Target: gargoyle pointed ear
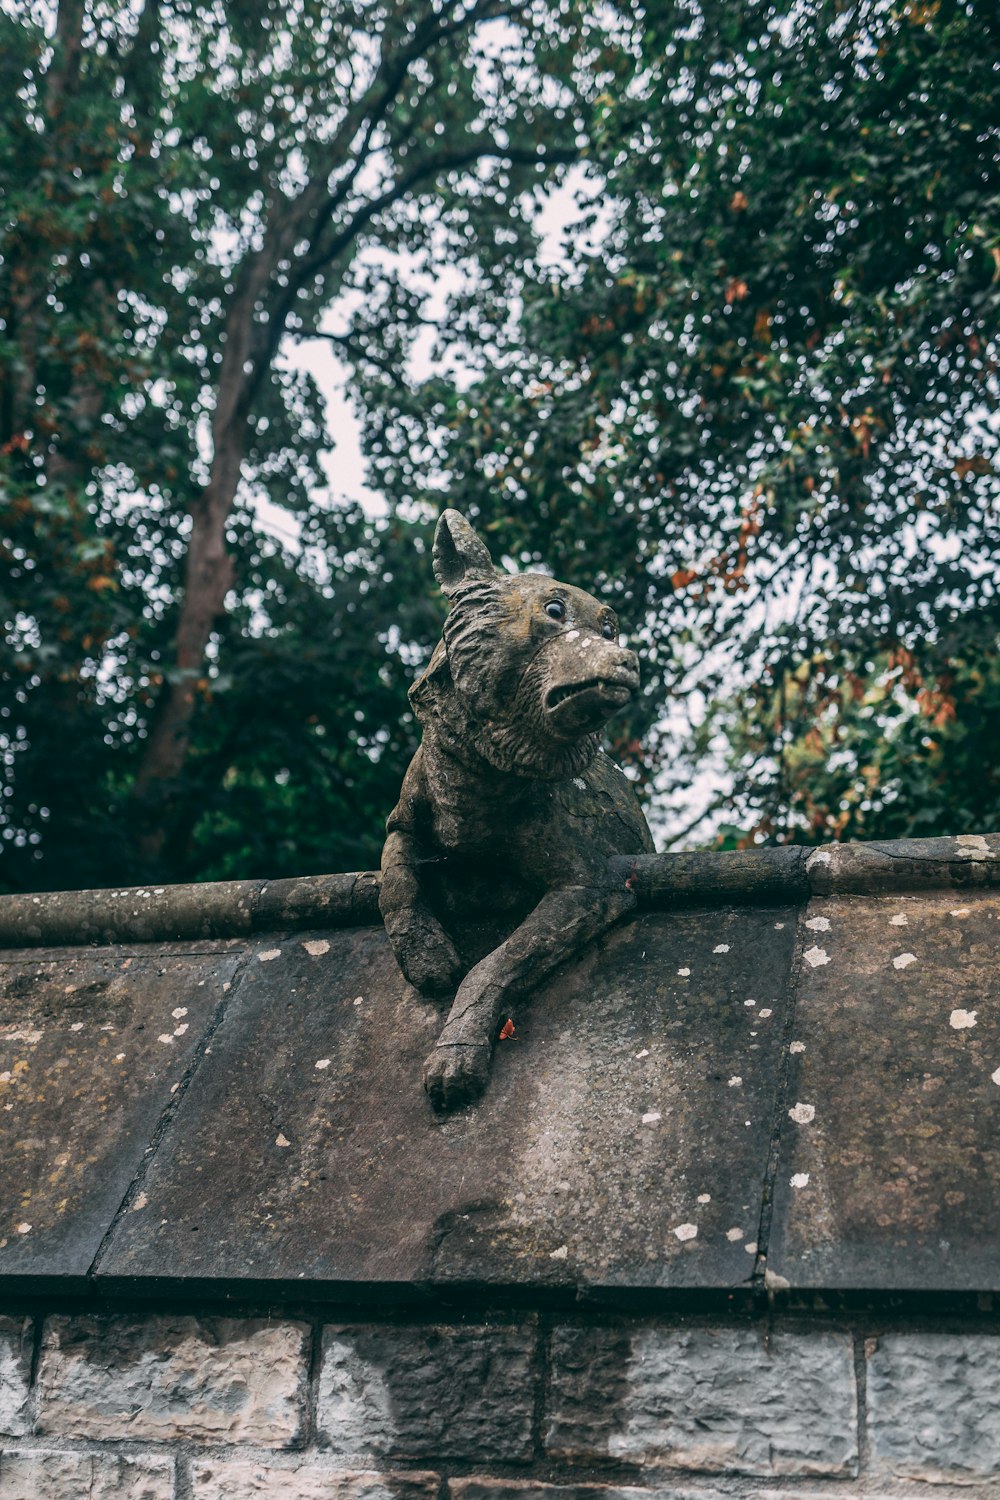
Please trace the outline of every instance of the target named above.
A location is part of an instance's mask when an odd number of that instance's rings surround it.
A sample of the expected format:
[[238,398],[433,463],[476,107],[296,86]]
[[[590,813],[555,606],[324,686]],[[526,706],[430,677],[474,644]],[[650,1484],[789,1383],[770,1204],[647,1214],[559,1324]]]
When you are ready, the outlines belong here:
[[494,567],[489,551],[465,518],[454,509],[446,509],[441,514],[436,527],[433,545],[432,559],[434,573],[443,593],[448,597],[465,581],[474,576],[494,576]]

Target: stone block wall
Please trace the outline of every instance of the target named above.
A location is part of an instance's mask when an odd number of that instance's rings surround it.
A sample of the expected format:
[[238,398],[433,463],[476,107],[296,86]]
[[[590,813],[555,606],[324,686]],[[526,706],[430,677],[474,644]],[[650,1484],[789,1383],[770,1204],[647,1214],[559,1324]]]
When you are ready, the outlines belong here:
[[438,1500],[697,1500],[729,1495],[775,1500],[932,1495],[996,1496],[1000,1473],[1000,1334],[991,1324],[895,1327],[851,1319],[627,1317],[541,1312],[432,1321],[396,1318],[317,1322],[310,1318],[58,1312],[0,1318],[0,1500]]

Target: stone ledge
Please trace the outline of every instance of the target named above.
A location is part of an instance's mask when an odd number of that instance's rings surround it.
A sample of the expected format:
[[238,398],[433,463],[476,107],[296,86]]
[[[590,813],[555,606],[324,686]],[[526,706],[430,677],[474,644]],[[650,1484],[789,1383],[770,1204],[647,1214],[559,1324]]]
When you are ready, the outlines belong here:
[[[234,938],[261,932],[350,927],[378,922],[378,876],[375,871],[284,879],[0,896],[0,948]],[[724,852],[698,851],[647,855],[610,861],[615,875],[631,881],[642,907],[652,909],[806,902],[810,896],[945,888],[972,889],[1000,887],[1000,833],[825,846],[813,849],[795,846]]]

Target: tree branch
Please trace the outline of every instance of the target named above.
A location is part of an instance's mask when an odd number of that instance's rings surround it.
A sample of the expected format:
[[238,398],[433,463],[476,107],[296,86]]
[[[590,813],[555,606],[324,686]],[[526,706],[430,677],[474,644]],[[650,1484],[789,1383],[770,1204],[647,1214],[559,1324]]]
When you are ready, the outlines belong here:
[[[391,378],[393,384],[400,388],[406,388],[406,384],[397,367],[388,359],[374,353],[368,349],[358,348],[358,337],[354,335],[311,330],[297,333],[296,337],[300,340],[305,339],[318,339],[334,343],[342,347],[349,356],[366,360]],[[431,326],[428,320],[419,320],[426,326]]]
[[300,261],[267,320],[255,325],[251,371],[244,376],[241,411],[248,409],[284,335],[287,319],[298,293],[309,279],[330,266],[376,216],[389,208],[426,181],[485,160],[502,160],[519,164],[567,164],[579,159],[579,151],[563,148],[533,151],[522,148],[504,148],[492,141],[487,145],[429,159],[404,175],[390,188],[367,203],[316,252]]

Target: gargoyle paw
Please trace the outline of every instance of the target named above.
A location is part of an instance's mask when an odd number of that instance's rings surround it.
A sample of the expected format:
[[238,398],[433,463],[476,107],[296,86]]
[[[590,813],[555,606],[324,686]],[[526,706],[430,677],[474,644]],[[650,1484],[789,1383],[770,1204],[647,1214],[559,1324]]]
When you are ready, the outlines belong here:
[[492,1049],[488,1045],[444,1043],[437,1046],[427,1059],[424,1068],[424,1086],[436,1111],[445,1111],[473,1102],[482,1095],[488,1080]]
[[424,932],[421,942],[408,944],[403,952],[397,955],[406,978],[423,996],[435,996],[454,993],[462,977],[463,967],[456,949],[445,933]]

